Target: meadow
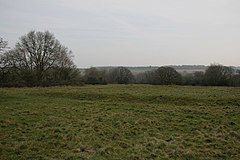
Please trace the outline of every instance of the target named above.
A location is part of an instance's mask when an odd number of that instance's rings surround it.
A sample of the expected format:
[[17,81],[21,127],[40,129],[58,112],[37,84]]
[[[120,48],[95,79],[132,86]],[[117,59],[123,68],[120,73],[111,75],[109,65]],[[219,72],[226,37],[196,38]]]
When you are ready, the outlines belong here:
[[59,87],[37,88],[0,88],[0,160],[19,159],[44,159],[49,160],[56,159],[127,159],[125,160],[153,159],[240,159],[240,88],[224,87],[170,86],[134,85],[97,85],[93,86],[88,85],[77,87]]

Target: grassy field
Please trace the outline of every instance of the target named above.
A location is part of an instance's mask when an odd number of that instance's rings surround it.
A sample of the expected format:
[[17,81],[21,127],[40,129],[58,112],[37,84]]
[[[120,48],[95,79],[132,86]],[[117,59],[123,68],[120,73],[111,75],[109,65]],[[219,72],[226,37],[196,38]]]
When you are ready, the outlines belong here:
[[216,87],[196,87],[172,86],[129,85],[108,85],[102,86],[62,87],[38,88],[19,88],[0,89],[0,160],[11,159],[95,159],[179,159],[240,159],[240,88]]

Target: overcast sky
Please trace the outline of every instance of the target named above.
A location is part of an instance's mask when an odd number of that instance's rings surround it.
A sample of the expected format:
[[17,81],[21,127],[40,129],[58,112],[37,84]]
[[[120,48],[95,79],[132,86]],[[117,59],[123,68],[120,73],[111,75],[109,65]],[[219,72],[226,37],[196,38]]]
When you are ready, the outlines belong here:
[[147,66],[177,64],[202,64],[219,63],[225,65],[240,65],[240,0],[0,0],[0,36],[9,42],[10,47],[13,47],[19,37],[27,33],[31,30],[42,31],[48,30],[53,33],[58,40],[64,45],[71,49],[75,55],[74,60],[78,67],[119,65],[128,66]]

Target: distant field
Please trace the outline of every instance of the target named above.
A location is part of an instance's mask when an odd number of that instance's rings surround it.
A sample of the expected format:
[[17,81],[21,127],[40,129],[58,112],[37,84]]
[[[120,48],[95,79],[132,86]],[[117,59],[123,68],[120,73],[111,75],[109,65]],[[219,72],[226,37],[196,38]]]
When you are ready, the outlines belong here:
[[240,159],[240,88],[218,87],[196,87],[172,86],[129,85],[108,85],[102,86],[62,87],[40,88],[14,88],[4,89],[0,88],[0,160],[19,159],[112,159],[225,159]]

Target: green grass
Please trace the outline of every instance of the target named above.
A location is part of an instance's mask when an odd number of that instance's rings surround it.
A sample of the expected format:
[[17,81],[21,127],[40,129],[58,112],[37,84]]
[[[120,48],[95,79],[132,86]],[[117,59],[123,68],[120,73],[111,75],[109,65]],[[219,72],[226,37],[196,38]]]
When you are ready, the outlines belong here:
[[204,159],[240,159],[240,88],[218,87],[195,87],[173,86],[129,85],[108,85],[102,86],[62,87],[38,88],[12,88],[0,89],[0,159],[89,159]]

